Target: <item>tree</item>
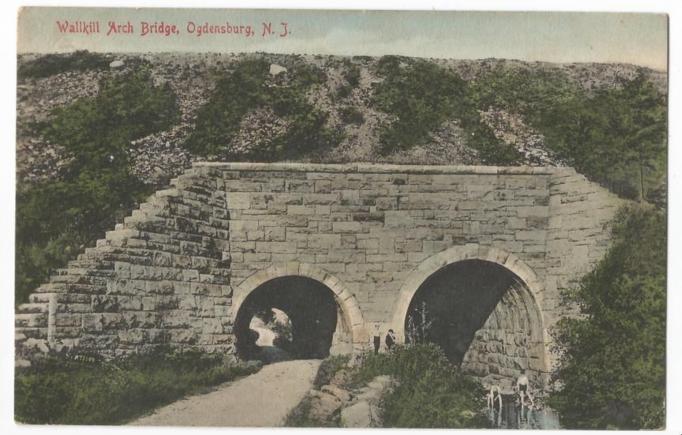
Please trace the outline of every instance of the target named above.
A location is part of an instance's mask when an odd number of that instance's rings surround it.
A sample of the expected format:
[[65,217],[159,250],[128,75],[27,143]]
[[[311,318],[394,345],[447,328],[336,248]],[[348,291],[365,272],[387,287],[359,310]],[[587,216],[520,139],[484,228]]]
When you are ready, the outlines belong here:
[[561,319],[555,332],[560,356],[556,379],[561,389],[551,395],[551,405],[560,412],[564,425],[577,428],[630,428],[653,429],[663,427],[665,419],[665,371],[666,261],[666,217],[664,212],[649,206],[635,206],[621,212],[614,230],[614,244],[606,256],[595,269],[583,278],[578,288],[566,295],[568,301],[576,303],[580,307],[581,317]]
[[68,106],[56,109],[47,123],[38,127],[49,141],[62,145],[72,158],[57,180],[35,185],[19,185],[17,191],[16,272],[15,303],[25,302],[29,293],[46,280],[53,269],[63,266],[86,246],[90,245],[116,222],[121,219],[153,190],[153,186],[146,185],[129,172],[128,150],[131,141],[172,125],[178,117],[175,95],[168,87],[155,87],[150,75],[145,69],[102,80],[97,97],[80,99]]
[[603,184],[618,195],[632,199],[646,200],[664,180],[666,168],[666,116],[667,104],[665,96],[660,93],[641,70],[633,80],[621,80],[617,87],[599,89],[591,96],[578,92],[570,98],[563,99],[530,117],[531,124],[545,136],[547,145],[587,177]]

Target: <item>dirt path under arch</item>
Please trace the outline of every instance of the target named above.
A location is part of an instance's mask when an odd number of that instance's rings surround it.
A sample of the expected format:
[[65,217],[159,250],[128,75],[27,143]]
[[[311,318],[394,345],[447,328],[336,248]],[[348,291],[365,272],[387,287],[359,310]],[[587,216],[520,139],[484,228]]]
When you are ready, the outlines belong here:
[[222,385],[215,391],[206,394],[191,396],[156,410],[152,414],[133,421],[130,425],[161,426],[261,426],[267,427],[281,426],[286,416],[303,398],[310,389],[320,364],[320,360],[297,360],[276,363],[264,366],[259,372],[232,383]]

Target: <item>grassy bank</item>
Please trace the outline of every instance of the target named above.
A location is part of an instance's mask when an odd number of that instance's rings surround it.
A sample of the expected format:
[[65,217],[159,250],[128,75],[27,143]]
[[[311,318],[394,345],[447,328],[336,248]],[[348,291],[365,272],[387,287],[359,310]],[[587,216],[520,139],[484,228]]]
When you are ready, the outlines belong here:
[[[440,348],[433,344],[421,344],[407,347],[398,347],[392,353],[376,355],[369,353],[362,356],[360,363],[351,368],[345,364],[345,360],[337,357],[328,358],[321,366],[315,382],[315,387],[319,388],[330,381],[333,376],[342,369],[348,371],[342,388],[348,391],[358,390],[378,376],[387,375],[397,380],[399,384],[382,398],[380,404],[384,427],[427,428],[488,428],[488,420],[480,412],[486,407],[483,402],[484,392],[477,381],[461,372],[458,368],[449,362]],[[296,427],[339,426],[338,412],[330,418],[323,421],[315,417],[313,399],[309,395],[288,416],[285,426]]]
[[377,375],[390,375],[398,381],[399,385],[383,399],[383,419],[385,427],[426,428],[483,428],[488,426],[487,420],[480,412],[486,406],[483,402],[484,392],[477,381],[461,372],[459,368],[449,362],[443,352],[437,345],[431,343],[405,347],[399,347],[389,354],[366,354],[363,363],[355,370],[353,382],[359,385],[366,383]]
[[120,424],[142,415],[155,408],[172,402],[186,395],[198,392],[203,389],[255,372],[257,368],[229,364],[221,355],[209,355],[198,352],[173,353],[166,350],[143,355],[133,356],[115,363],[105,362],[87,362],[75,361],[64,358],[52,358],[27,368],[17,369],[15,381],[15,418],[17,422],[33,424],[81,424],[85,425]]

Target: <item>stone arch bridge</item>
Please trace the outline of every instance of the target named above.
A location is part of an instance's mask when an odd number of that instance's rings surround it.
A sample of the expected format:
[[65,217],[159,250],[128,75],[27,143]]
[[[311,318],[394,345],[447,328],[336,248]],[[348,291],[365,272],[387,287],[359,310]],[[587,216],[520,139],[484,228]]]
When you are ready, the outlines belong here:
[[120,224],[30,295],[30,302],[19,306],[16,317],[17,361],[52,348],[74,347],[98,352],[109,357],[164,345],[238,354],[247,348],[249,319],[260,310],[277,306],[292,319],[294,338],[302,336],[298,350],[307,357],[369,348],[371,337],[395,330],[399,342],[419,333],[420,316],[425,313],[434,321],[427,332],[466,370],[485,379],[512,379],[524,368],[541,384],[552,367],[550,327],[571,309],[560,305],[560,290],[571,286],[604,255],[609,239],[608,225],[621,201],[570,168],[434,166],[220,163],[198,163],[172,182],[172,188],[158,191]]

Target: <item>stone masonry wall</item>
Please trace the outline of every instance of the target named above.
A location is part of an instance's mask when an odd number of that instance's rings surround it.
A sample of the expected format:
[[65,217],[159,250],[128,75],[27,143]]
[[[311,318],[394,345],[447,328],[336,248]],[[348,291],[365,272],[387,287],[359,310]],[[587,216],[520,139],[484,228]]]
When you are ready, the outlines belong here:
[[621,201],[570,169],[554,168],[442,167],[434,166],[201,163],[174,181],[172,188],[158,192],[122,224],[32,294],[30,303],[19,307],[16,322],[20,357],[34,349],[75,345],[92,348],[113,355],[163,343],[224,352],[233,352],[232,323],[236,315],[231,293],[257,272],[288,264],[309,265],[328,273],[346,290],[359,309],[367,332],[377,325],[384,334],[394,314],[401,286],[416,267],[432,256],[454,246],[478,246],[510,253],[531,268],[541,283],[541,290],[534,296],[547,328],[564,314],[558,304],[560,290],[572,284],[603,255],[608,244],[607,225]]
[[64,269],[58,271],[31,295],[29,303],[19,306],[16,316],[16,342],[19,361],[36,351],[45,352],[50,347],[58,350],[65,346],[97,351],[108,357],[161,344],[180,346],[197,345],[210,350],[231,351],[232,340],[228,310],[231,295],[228,252],[229,224],[224,190],[218,188],[218,182],[204,169],[192,169],[174,181],[174,187],[158,192],[94,246],[88,249]]

